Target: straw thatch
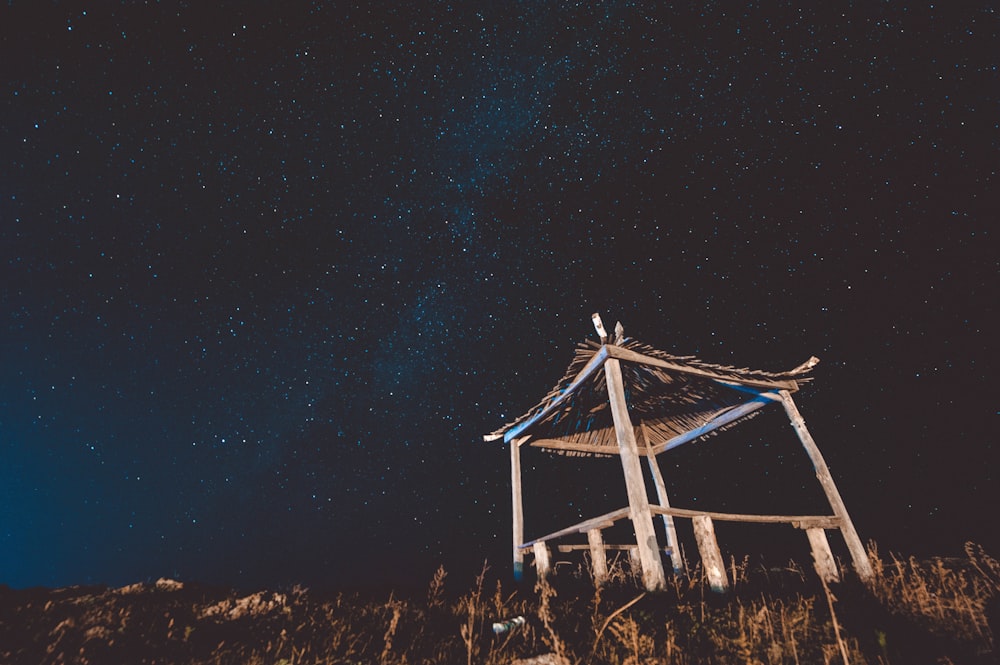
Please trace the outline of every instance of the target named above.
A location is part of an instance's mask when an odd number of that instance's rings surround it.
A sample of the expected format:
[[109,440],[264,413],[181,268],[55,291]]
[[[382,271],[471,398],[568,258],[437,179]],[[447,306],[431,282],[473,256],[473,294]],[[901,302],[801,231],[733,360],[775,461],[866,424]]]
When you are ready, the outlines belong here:
[[[621,365],[628,407],[640,449],[666,441],[709,423],[716,418],[768,391],[787,390],[792,393],[808,378],[804,375],[818,362],[815,358],[788,372],[770,372],[705,363],[691,356],[676,356],[628,338],[608,347],[612,356],[623,357]],[[532,437],[532,445],[561,454],[587,455],[618,454],[618,449],[604,371],[585,372],[586,368],[605,347],[591,340],[579,343],[565,374],[542,401],[516,420],[486,436],[486,440],[510,439],[512,434]]]

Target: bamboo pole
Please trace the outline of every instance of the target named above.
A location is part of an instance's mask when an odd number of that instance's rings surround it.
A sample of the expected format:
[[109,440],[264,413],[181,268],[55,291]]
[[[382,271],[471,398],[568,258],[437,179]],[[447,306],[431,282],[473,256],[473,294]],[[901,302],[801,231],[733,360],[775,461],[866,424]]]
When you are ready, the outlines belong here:
[[620,364],[617,359],[608,359],[604,365],[608,392],[625,479],[631,517],[636,535],[645,588],[651,591],[663,589],[666,583],[642,472],[634,430],[628,410]]
[[870,580],[874,573],[866,551],[849,516],[848,512],[824,459],[810,433],[789,392],[783,389],[780,394],[786,412],[806,452],[813,464],[816,475],[826,495],[835,516],[840,519],[840,529],[852,558],[854,569],[862,580]]

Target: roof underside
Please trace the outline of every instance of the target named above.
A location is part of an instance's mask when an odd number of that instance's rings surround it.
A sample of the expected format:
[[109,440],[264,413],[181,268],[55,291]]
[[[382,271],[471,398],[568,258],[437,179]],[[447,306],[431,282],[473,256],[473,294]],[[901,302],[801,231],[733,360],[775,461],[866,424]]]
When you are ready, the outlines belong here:
[[618,447],[602,363],[609,357],[620,360],[628,407],[640,452],[646,452],[690,433],[697,434],[700,428],[715,430],[723,423],[728,426],[756,413],[756,407],[768,402],[760,396],[776,398],[779,390],[795,391],[817,360],[813,358],[792,371],[774,373],[704,363],[692,357],[674,356],[634,340],[626,339],[618,344],[603,345],[589,341],[578,344],[573,358],[563,377],[541,402],[516,420],[486,436],[487,440],[528,437],[532,445],[561,454],[584,455],[617,455]]

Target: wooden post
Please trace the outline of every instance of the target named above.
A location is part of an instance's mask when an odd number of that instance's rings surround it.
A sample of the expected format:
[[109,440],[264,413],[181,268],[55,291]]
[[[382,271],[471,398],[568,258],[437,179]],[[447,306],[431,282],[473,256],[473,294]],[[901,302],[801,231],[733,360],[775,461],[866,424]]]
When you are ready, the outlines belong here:
[[533,544],[533,550],[535,559],[536,573],[539,580],[546,579],[551,569],[550,557],[548,548],[545,542],[537,542]]
[[[663,514],[662,518],[665,530],[667,546],[675,575],[685,575],[685,565],[679,544],[672,515]],[[669,500],[664,480],[655,455],[651,452],[647,439],[647,459],[657,493],[660,506],[670,508]]]
[[608,392],[625,479],[631,517],[636,535],[644,584],[647,590],[653,591],[665,588],[666,583],[642,472],[634,429],[627,407],[620,362],[609,358],[604,365]]
[[834,513],[841,522],[840,529],[852,558],[854,569],[862,580],[870,580],[874,573],[869,559],[823,457],[805,425],[804,420],[787,390],[781,390],[780,394],[784,408],[806,452],[813,464],[816,475],[824,491]]
[[520,581],[523,577],[523,562],[524,554],[520,547],[524,541],[524,531],[520,457],[519,448],[523,439],[517,438],[510,441],[512,492],[512,515],[513,555],[514,577],[515,581]]
[[840,578],[836,563],[832,554],[824,528],[813,528],[805,529],[810,543],[815,570],[822,580],[826,582],[839,582]]
[[721,593],[728,589],[728,581],[725,570],[725,565],[717,541],[711,517],[704,515],[698,515],[692,518],[694,533],[704,569],[712,590]]
[[629,562],[632,573],[638,577],[642,575],[642,566],[638,547],[628,547]]
[[590,550],[593,576],[595,586],[601,586],[607,580],[608,574],[607,560],[602,533],[600,529],[590,529],[587,533]]

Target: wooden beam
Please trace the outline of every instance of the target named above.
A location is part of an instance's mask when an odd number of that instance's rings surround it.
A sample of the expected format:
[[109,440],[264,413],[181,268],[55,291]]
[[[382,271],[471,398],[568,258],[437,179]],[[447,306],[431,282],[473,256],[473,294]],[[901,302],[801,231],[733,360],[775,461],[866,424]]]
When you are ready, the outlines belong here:
[[504,434],[505,443],[519,436],[526,430],[538,422],[542,421],[548,416],[564,401],[574,393],[576,389],[594,374],[603,364],[608,357],[608,346],[602,346],[592,357],[567,388],[547,405],[537,414],[531,418],[513,427]]
[[[612,446],[565,441],[560,439],[532,439],[529,445],[533,447],[571,452],[577,452],[587,454],[597,454],[614,456],[619,454],[619,448],[617,446]],[[638,455],[647,455],[647,448],[640,446],[638,449]]]
[[859,537],[825,461],[810,433],[789,392],[782,390],[780,394],[784,407],[792,425],[813,465],[818,479],[834,513],[840,520],[839,528],[850,552],[855,570],[862,580],[870,580],[874,573],[866,551]]
[[514,579],[519,582],[523,576],[523,553],[520,547],[524,538],[524,525],[521,474],[520,450],[521,438],[510,441],[512,495],[512,523]]
[[712,589],[717,592],[725,592],[728,588],[728,581],[725,570],[725,565],[717,541],[711,517],[704,515],[698,515],[693,518],[694,533],[706,576]]
[[[589,550],[591,545],[588,543],[574,543],[570,544],[562,544],[555,546],[559,552],[566,553]],[[605,551],[628,551],[636,548],[636,544],[612,544],[604,543],[602,546]]]
[[607,359],[604,364],[608,392],[625,479],[631,518],[635,531],[642,569],[644,584],[647,590],[653,591],[665,588],[666,582],[660,556],[638,453],[634,429],[628,410],[620,363],[615,359]]
[[608,347],[611,358],[657,367],[717,381],[731,386],[735,384],[759,388],[795,391],[799,388],[797,382],[793,380],[775,380],[737,379],[705,369],[691,367],[649,356],[618,346],[613,345]]
[[523,549],[527,548],[538,542],[544,542],[560,538],[569,535],[584,533],[596,528],[607,528],[613,525],[617,521],[629,516],[629,508],[622,508],[584,521],[574,525],[522,544],[519,548]]
[[839,582],[840,578],[836,562],[832,554],[824,528],[810,528],[806,530],[810,544],[815,570],[822,580],[826,582]]
[[[684,575],[686,566],[680,549],[672,514],[661,513],[665,531],[666,544],[669,551],[672,565],[675,575]],[[670,506],[664,478],[655,455],[647,455],[647,462],[650,469],[660,506],[666,507]],[[645,440],[648,435],[645,427],[640,424],[640,430]],[[646,442],[648,450],[648,438]]]
[[650,507],[652,513],[679,517],[692,518],[700,516],[707,516],[717,521],[728,521],[750,523],[786,523],[799,528],[810,528],[814,527],[829,528],[839,528],[841,522],[839,518],[835,516],[772,515],[738,514],[686,509],[654,505]]
[[780,399],[777,395],[770,393],[760,393],[754,399],[732,408],[716,416],[703,425],[665,441],[654,445],[650,449],[652,454],[656,455],[694,440],[715,430],[747,416],[759,409]]
[[592,529],[587,532],[589,549],[590,550],[593,579],[596,586],[601,586],[607,581],[608,575],[607,558],[602,533],[600,529]]

